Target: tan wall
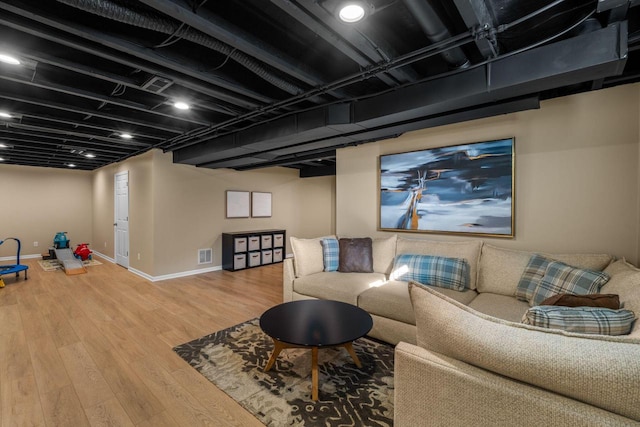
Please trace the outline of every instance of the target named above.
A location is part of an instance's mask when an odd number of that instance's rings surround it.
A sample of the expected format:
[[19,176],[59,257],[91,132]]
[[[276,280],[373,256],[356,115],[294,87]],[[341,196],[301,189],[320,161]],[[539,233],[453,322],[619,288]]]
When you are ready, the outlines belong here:
[[[10,165],[0,165],[0,184],[2,199],[0,203],[0,239],[15,237],[21,240],[22,246],[21,256],[39,254],[47,251],[52,244],[57,231],[66,231],[73,245],[86,242],[92,243],[92,193],[91,172],[83,171]],[[8,241],[0,247],[0,257],[15,257],[17,248],[14,241]],[[33,246],[37,240],[38,247]]]
[[[130,195],[130,266],[153,276],[177,273],[221,265],[221,236],[222,232],[278,228],[286,229],[289,236],[310,236],[333,233],[335,229],[335,177],[299,179],[297,170],[277,168],[240,172],[227,169],[213,170],[172,163],[172,156],[157,149],[119,164],[107,166],[95,172],[93,177],[94,231],[95,240],[108,246],[99,251],[113,258],[114,175],[118,172],[129,170]],[[271,218],[225,219],[225,195],[227,190],[272,192],[273,210]],[[198,249],[213,248],[213,265],[197,265]]]
[[128,171],[129,177],[129,222],[130,245],[129,266],[152,275],[154,258],[154,242],[153,225],[154,221],[153,196],[153,162],[157,152],[151,151],[120,163],[109,165],[94,172],[93,180],[94,226],[94,235],[97,251],[115,259],[114,248],[114,181],[116,173]]
[[[339,150],[337,155],[336,212],[338,234],[361,235],[384,235],[388,233],[377,232],[378,188],[378,155],[516,136],[516,186],[515,239],[483,239],[492,244],[512,248],[556,252],[575,251],[612,253],[638,263],[639,227],[640,222],[639,205],[639,119],[640,85],[629,85],[541,102],[540,109],[408,133],[396,139]],[[469,239],[469,237],[416,233],[406,233],[404,237],[449,240]]]
[[[308,178],[300,179],[297,170],[282,168],[271,168],[240,172],[227,169],[213,170],[172,163],[171,155],[157,152],[154,164],[155,205],[155,264],[152,275],[161,275],[207,267],[197,264],[198,249],[213,248],[213,265],[221,265],[221,236],[222,232],[269,229],[285,229],[288,236],[312,236],[335,232],[335,177]],[[272,218],[226,218],[226,190],[272,192]]]

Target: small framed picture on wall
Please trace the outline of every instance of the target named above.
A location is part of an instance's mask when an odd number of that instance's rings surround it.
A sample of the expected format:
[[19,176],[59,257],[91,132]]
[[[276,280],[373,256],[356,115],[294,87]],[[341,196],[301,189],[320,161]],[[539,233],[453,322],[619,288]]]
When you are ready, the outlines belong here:
[[272,193],[268,192],[251,192],[251,216],[256,218],[265,217],[272,217]]
[[226,191],[226,218],[248,218],[250,213],[250,192],[246,191]]

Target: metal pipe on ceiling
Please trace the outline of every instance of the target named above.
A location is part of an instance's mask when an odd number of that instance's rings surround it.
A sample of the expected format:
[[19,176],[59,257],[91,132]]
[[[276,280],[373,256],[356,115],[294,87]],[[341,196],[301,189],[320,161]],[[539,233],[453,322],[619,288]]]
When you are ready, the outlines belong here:
[[[434,43],[451,38],[452,34],[440,18],[428,0],[403,0],[407,8],[409,9],[429,40]],[[442,52],[441,55],[448,63],[457,68],[464,68],[469,66],[470,61],[460,47],[456,47]]]
[[301,93],[304,89],[281,78],[268,70],[261,64],[253,58],[238,50],[207,35],[189,27],[184,28],[180,25],[172,21],[153,14],[134,10],[107,0],[56,0],[59,2],[99,16],[142,28],[176,36],[216,51],[228,56],[267,82],[293,95]]

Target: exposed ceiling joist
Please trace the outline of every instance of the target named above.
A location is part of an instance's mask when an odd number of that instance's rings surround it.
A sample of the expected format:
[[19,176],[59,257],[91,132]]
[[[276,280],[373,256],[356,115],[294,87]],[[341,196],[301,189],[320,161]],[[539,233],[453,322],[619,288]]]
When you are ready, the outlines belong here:
[[[135,3],[118,0],[52,0],[44,3],[27,0],[0,0],[0,51],[10,51],[24,61],[22,66],[0,64],[0,111],[10,115],[0,119],[0,137],[10,148],[0,151],[14,164],[66,167],[68,162],[88,171],[157,148],[174,153],[174,161],[212,168],[228,167],[242,170],[278,166],[299,169],[301,177],[335,173],[335,149],[396,137],[412,130],[538,107],[537,100],[640,81],[640,58],[636,43],[640,29],[639,1],[517,0],[508,3],[503,0],[370,0],[365,20],[351,25],[337,21],[338,0],[230,0],[223,2],[203,1],[193,6],[189,0],[143,0]],[[179,112],[171,104],[178,100],[190,101],[191,110]],[[458,68],[463,61],[467,69]]]

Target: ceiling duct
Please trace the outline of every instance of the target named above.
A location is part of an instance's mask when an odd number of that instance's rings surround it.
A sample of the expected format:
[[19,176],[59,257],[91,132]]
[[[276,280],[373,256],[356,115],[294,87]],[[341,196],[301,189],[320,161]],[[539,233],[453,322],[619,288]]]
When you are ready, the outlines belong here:
[[[436,43],[451,38],[452,34],[445,25],[431,5],[429,0],[403,0],[408,9],[409,9],[429,40],[433,43]],[[456,47],[443,52],[441,55],[449,64],[456,68],[463,68],[468,67],[470,62],[461,48]]]
[[157,76],[153,76],[142,85],[142,88],[148,91],[155,93],[160,93],[168,88],[174,84],[171,80],[161,77]]
[[253,58],[240,51],[201,32],[188,27],[184,30],[181,25],[171,20],[163,18],[153,13],[138,11],[107,0],[56,0],[59,2],[96,15],[138,27],[178,37],[211,49],[228,56],[266,81],[279,88],[291,94],[296,95],[302,92],[301,88],[275,75]]
[[[234,167],[265,162],[258,153],[267,151],[279,155],[295,152],[297,145],[304,145],[307,150],[357,144],[385,134],[407,131],[402,128],[392,131],[397,125],[440,115],[537,93],[549,89],[620,74],[626,62],[626,23],[619,23],[602,29],[491,62],[444,77],[431,80],[361,101],[319,108],[290,116],[196,144],[174,151],[174,162],[213,167]],[[245,161],[224,161],[242,156],[248,157]]]

